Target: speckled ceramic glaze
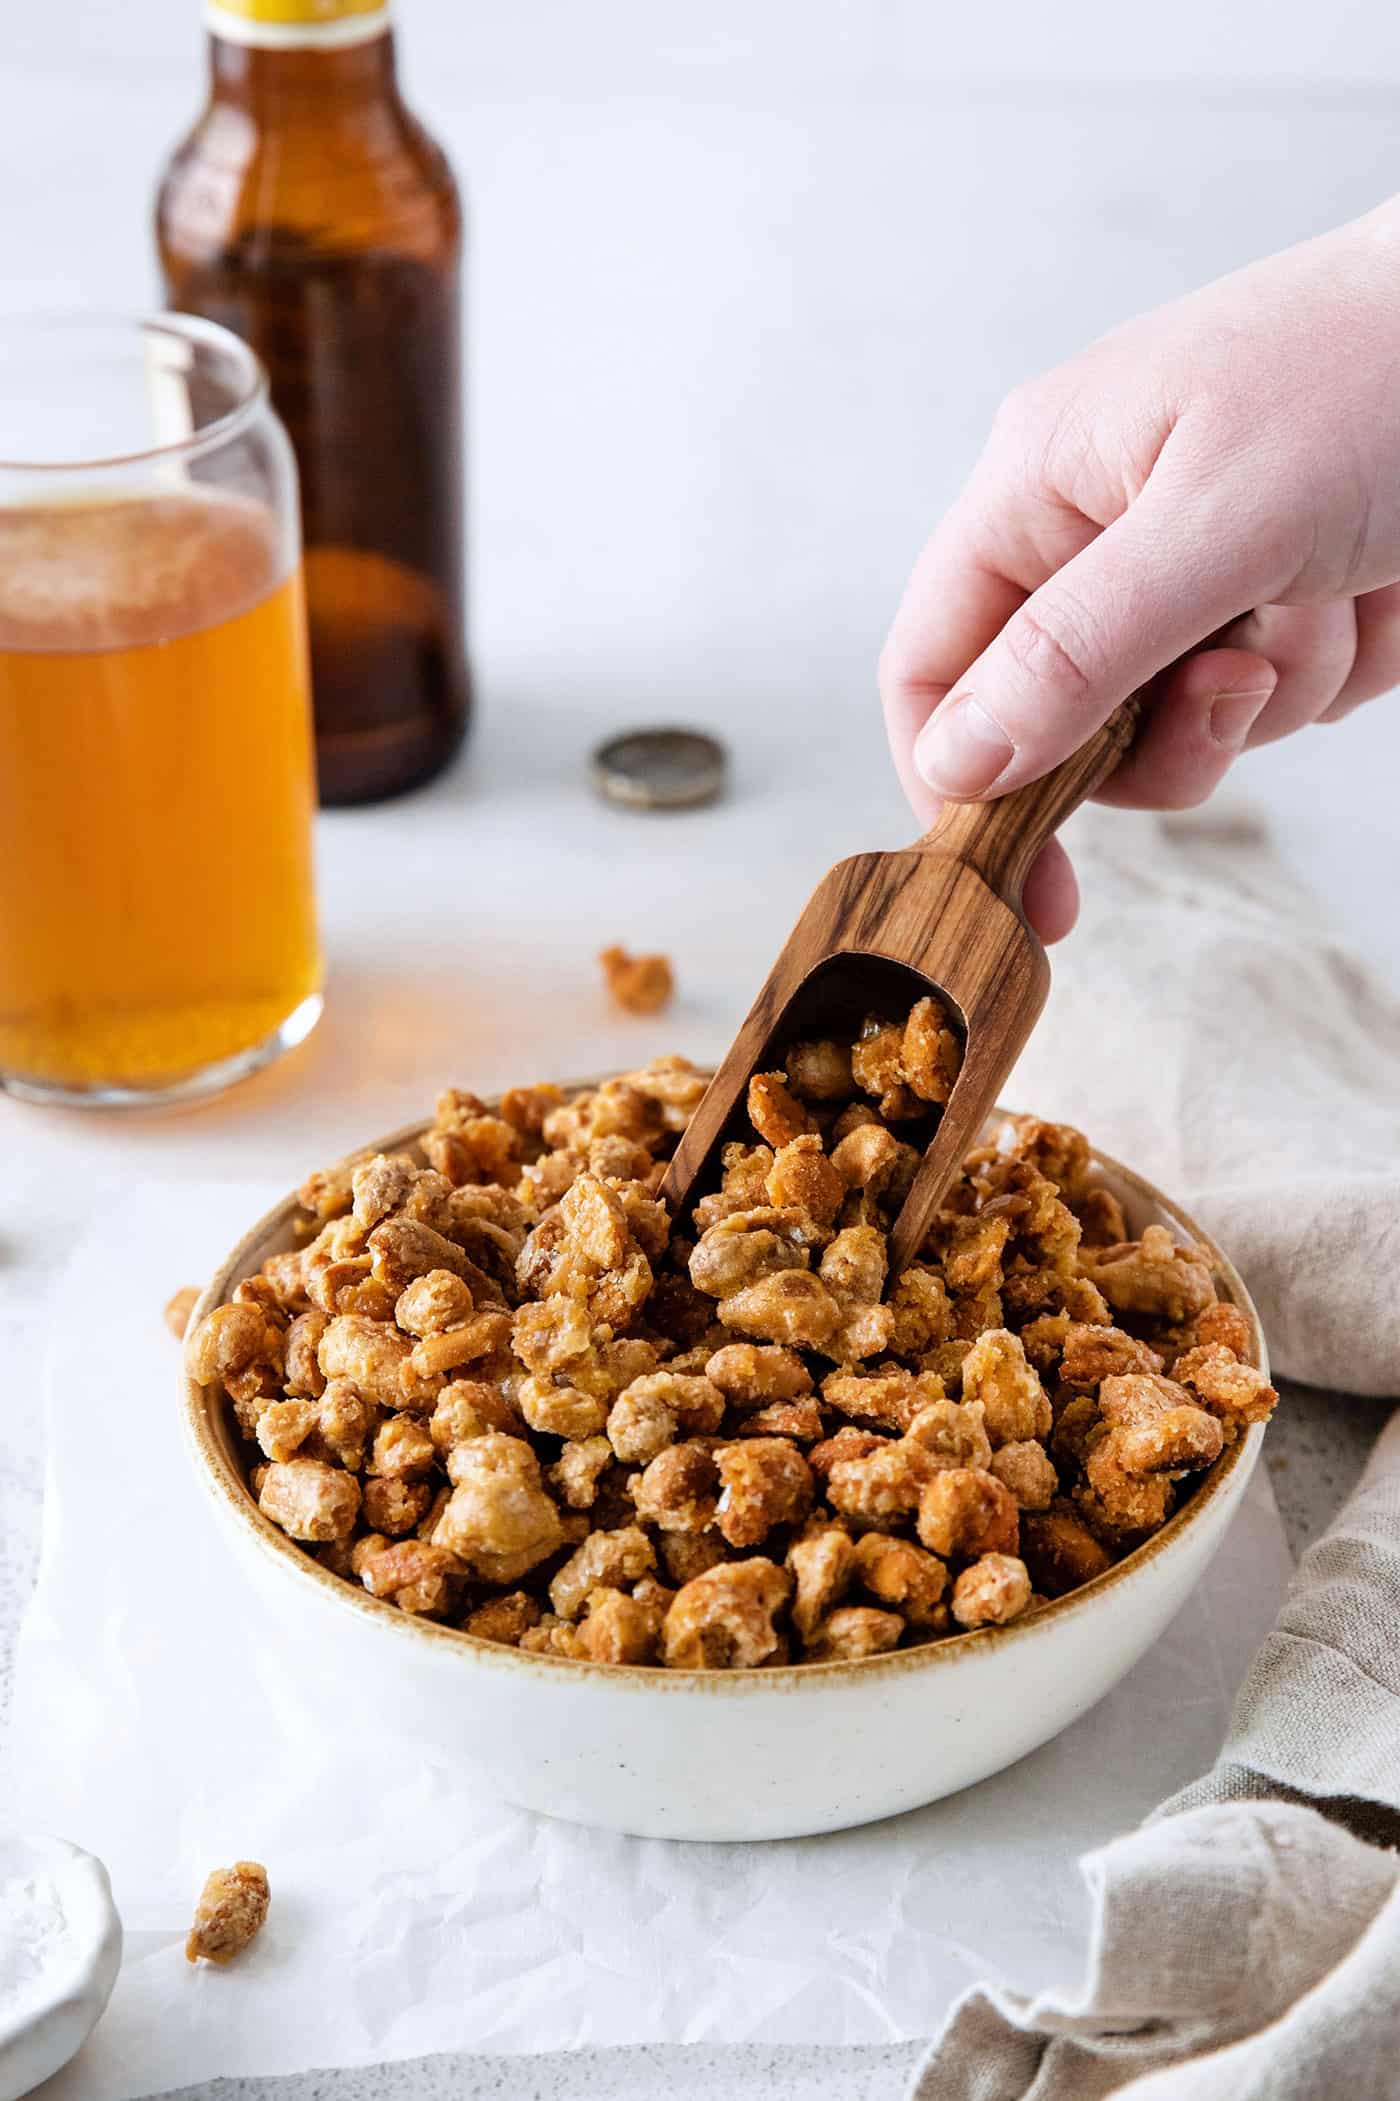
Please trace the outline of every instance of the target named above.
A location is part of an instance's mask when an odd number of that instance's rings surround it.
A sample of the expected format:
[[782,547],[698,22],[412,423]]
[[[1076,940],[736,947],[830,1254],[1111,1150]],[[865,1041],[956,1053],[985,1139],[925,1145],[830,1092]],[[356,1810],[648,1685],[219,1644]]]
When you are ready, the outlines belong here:
[[[220,1391],[182,1380],[182,1410],[194,1469],[249,1578],[266,1594],[309,1682],[337,1703],[344,1685],[380,1688],[376,1708],[410,1739],[460,1769],[464,1781],[550,1815],[642,1835],[719,1841],[788,1837],[844,1828],[931,1802],[1004,1768],[1056,1735],[1103,1697],[1163,1632],[1210,1562],[1246,1489],[1264,1433],[1257,1425],[1226,1451],[1160,1533],[1101,1577],[1007,1628],[988,1628],[913,1650],[853,1661],[729,1673],[604,1666],[523,1653],[406,1615],[325,1570],[260,1514],[246,1484],[235,1433]],[[1258,1317],[1233,1266],[1186,1215],[1130,1170],[1096,1155],[1100,1179],[1120,1197],[1133,1233],[1156,1221],[1209,1248],[1221,1290],[1249,1315],[1257,1363],[1268,1368]],[[271,1254],[293,1245],[294,1196],[253,1226],[212,1279],[193,1318],[220,1303]],[[364,1152],[416,1149],[418,1127],[385,1138]]]

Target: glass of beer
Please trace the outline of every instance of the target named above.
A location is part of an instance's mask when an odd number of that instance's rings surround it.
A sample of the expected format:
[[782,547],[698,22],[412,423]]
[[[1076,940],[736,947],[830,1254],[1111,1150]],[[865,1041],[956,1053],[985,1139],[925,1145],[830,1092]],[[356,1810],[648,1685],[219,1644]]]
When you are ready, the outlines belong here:
[[0,326],[0,1088],[34,1101],[107,1105],[146,1104],[194,1097],[229,1084],[303,1039],[320,1016],[322,975],[312,887],[313,754],[295,463],[256,357],[231,334],[206,321],[171,315],[155,319],[43,321]]

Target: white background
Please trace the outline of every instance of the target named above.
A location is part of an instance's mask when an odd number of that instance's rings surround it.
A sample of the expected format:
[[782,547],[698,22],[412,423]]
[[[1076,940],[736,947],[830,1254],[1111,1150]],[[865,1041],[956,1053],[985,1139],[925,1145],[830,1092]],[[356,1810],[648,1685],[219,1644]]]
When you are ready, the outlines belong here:
[[[1117,319],[1358,212],[1400,187],[1400,11],[1388,0],[1182,0],[1154,9],[1114,0],[1010,0],[960,7],[906,0],[398,0],[409,97],[448,149],[471,200],[471,578],[481,719],[466,763],[413,801],[322,820],[321,896],[330,967],[328,1016],[304,1050],[223,1101],[177,1117],[93,1118],[0,1105],[0,1358],[17,1410],[32,1393],[48,1282],[80,1216],[146,1175],[298,1177],[305,1168],[411,1116],[444,1080],[475,1084],[638,1059],[669,1043],[702,1056],[720,1048],[813,879],[839,852],[908,836],[878,730],[873,662],[917,545],[968,469],[1001,394]],[[158,167],[201,99],[199,0],[9,0],[0,55],[0,311],[153,302],[149,209]],[[1237,778],[1351,935],[1400,984],[1395,811],[1400,802],[1400,709],[1394,699],[1246,760]],[[646,718],[713,722],[733,744],[736,792],[721,810],[681,819],[631,819],[590,801],[583,759],[604,732]],[[673,953],[682,994],[664,1029],[608,1017],[591,956],[613,938]],[[37,1524],[37,1449],[20,1438],[0,1465],[0,1596],[24,1596]],[[797,2061],[743,2069],[766,2096],[809,2091]],[[530,2092],[602,2093],[603,2070],[570,2066]],[[186,1277],[173,1203],[169,1273],[151,1279],[151,1308]],[[692,2089],[675,2061],[638,2074],[637,2094]],[[864,2077],[850,2061],[811,2090],[854,2094]],[[707,2093],[738,2094],[738,2063],[697,2077]]]
[[[397,0],[410,96],[447,146],[471,198],[473,594],[486,735],[571,755],[593,721],[743,710],[762,725],[794,708],[824,767],[843,774],[877,750],[872,662],[899,585],[921,538],[966,469],[1001,393],[1119,317],[1360,210],[1400,186],[1400,12],[1383,0],[1178,0],[1169,8],[1124,7],[1121,0],[1002,0],[994,7],[900,0]],[[147,217],[157,164],[196,108],[202,60],[197,0],[25,0],[9,9],[0,93],[0,304],[139,303],[154,291]],[[1394,706],[1248,762],[1247,784],[1271,802],[1298,858],[1356,920],[1394,872],[1384,821],[1400,790],[1400,712]],[[1400,971],[1400,935],[1387,912],[1372,933]]]

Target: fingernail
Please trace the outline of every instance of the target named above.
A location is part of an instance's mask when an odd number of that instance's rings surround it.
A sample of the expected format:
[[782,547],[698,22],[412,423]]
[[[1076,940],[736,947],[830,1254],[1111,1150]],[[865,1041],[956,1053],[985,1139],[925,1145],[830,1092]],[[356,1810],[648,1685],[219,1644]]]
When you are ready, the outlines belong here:
[[1209,731],[1213,741],[1234,752],[1242,747],[1250,729],[1275,691],[1276,683],[1260,688],[1222,693],[1214,700],[1209,719]]
[[990,788],[1014,757],[1014,746],[984,708],[974,698],[952,696],[939,707],[921,734],[915,749],[915,764],[926,783],[937,792],[955,798],[975,797]]

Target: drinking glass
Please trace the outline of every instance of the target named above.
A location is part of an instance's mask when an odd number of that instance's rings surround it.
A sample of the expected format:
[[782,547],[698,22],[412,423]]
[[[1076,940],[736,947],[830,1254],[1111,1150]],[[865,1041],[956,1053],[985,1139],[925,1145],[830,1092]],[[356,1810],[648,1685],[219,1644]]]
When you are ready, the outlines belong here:
[[255,356],[223,328],[179,315],[147,319],[72,319],[0,324],[0,1088],[34,1101],[112,1105],[185,1099],[227,1085],[306,1037],[322,1010],[313,881],[313,753],[295,462]]

